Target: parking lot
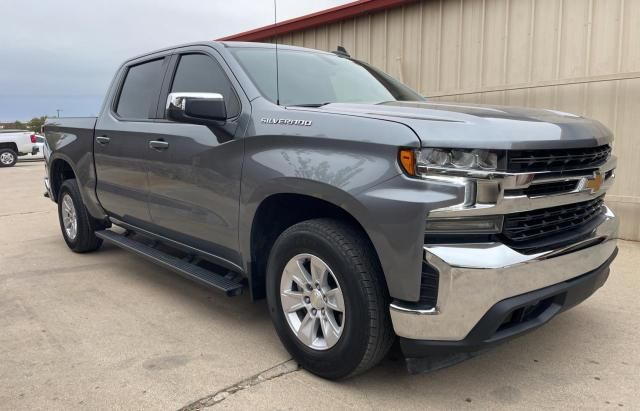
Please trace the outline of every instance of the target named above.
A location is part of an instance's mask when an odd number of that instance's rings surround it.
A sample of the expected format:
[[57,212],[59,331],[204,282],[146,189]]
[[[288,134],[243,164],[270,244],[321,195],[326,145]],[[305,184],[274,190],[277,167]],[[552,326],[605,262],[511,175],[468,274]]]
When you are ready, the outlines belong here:
[[78,255],[68,250],[60,234],[55,204],[42,196],[43,163],[35,161],[0,170],[0,409],[169,409],[210,407],[232,409],[397,409],[615,409],[640,409],[640,362],[640,282],[638,278],[640,243],[622,242],[608,283],[585,303],[553,320],[549,325],[462,364],[430,374],[411,376],[404,370],[402,361],[389,359],[366,375],[339,383],[324,381],[300,369],[292,362],[272,329],[265,302],[251,303],[248,296],[231,298],[212,292],[122,250],[106,245],[97,253]]

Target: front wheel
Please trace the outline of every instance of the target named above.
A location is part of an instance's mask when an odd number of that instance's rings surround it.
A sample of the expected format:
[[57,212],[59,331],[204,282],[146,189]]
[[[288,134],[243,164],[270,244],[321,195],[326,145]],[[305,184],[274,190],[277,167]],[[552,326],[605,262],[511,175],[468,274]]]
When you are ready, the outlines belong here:
[[18,157],[17,153],[13,150],[12,149],[4,148],[5,149],[0,149],[0,167],[10,167],[15,165],[17,161]]
[[58,213],[61,230],[65,241],[70,249],[75,252],[82,253],[92,251],[98,249],[103,241],[95,236],[95,231],[101,228],[99,222],[91,217],[88,213],[83,203],[77,183],[75,179],[69,179],[64,181],[60,188],[58,198]]
[[327,219],[317,219],[296,224],[282,233],[275,243],[270,255],[267,270],[267,288],[269,308],[275,328],[282,342],[294,358],[304,368],[324,378],[337,379],[356,375],[374,366],[386,355],[394,339],[389,313],[389,297],[378,261],[372,248],[360,230],[339,220]]

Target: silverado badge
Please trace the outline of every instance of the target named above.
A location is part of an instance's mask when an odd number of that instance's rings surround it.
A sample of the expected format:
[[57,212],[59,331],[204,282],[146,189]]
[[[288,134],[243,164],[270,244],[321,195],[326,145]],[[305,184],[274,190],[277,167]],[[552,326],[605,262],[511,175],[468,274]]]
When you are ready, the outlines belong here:
[[287,119],[267,118],[263,118],[265,117],[261,118],[261,123],[266,124],[278,124],[285,125],[306,126],[311,126],[312,122],[311,120],[299,120]]

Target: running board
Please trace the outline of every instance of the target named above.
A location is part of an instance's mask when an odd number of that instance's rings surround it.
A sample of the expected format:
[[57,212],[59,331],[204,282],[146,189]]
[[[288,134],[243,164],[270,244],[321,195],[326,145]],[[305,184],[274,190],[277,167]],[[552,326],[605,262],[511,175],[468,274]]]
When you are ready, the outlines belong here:
[[157,249],[139,242],[110,230],[95,231],[95,234],[98,238],[139,255],[155,263],[171,270],[186,278],[194,281],[208,287],[224,292],[227,296],[236,296],[242,293],[243,285],[225,276],[205,269],[199,266],[165,253]]

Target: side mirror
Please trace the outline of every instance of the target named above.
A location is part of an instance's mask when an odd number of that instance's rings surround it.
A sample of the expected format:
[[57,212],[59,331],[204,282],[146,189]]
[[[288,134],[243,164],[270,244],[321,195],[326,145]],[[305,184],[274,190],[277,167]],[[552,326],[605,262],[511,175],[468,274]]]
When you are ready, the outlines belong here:
[[225,121],[227,118],[226,108],[223,95],[216,93],[178,92],[168,94],[166,109],[166,115],[168,119],[178,122],[198,124],[209,124],[211,121],[216,122]]

